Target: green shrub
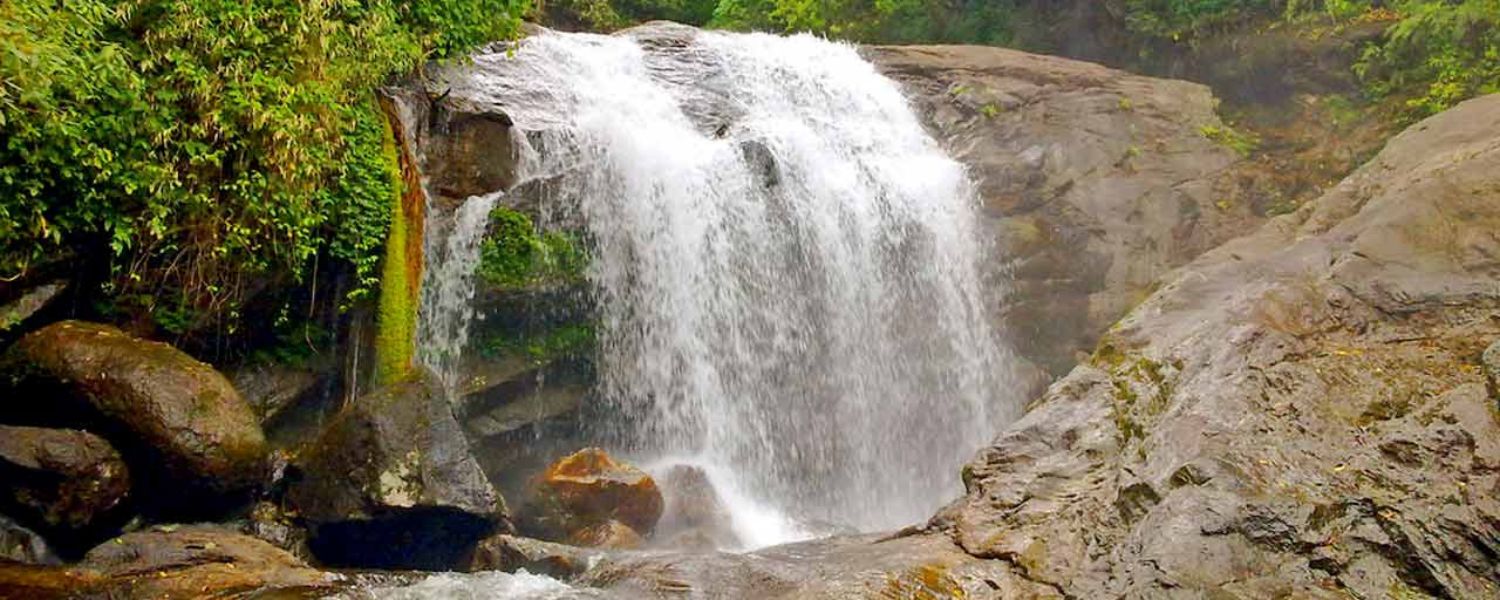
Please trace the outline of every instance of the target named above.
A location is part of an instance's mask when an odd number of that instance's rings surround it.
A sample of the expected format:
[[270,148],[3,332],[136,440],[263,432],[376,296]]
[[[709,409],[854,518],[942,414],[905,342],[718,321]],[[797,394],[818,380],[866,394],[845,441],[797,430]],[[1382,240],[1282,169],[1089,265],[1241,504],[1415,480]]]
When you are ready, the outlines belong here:
[[581,357],[593,352],[595,340],[595,328],[589,323],[571,323],[527,334],[504,334],[488,337],[479,342],[481,356],[492,359],[511,357],[523,357],[531,361],[542,363],[560,358]]
[[6,0],[0,12],[0,278],[13,279],[44,260],[67,253],[110,262],[113,275],[105,290],[149,311],[165,307],[161,318],[184,332],[235,313],[249,287],[299,281],[319,254],[353,263],[363,288],[371,285],[380,244],[361,237],[383,234],[387,207],[372,158],[380,152],[370,100],[373,88],[431,58],[441,58],[514,31],[525,0],[328,0]]
[[523,213],[504,207],[497,207],[491,213],[490,231],[481,245],[481,258],[478,273],[487,284],[500,289],[519,289],[533,286],[572,282],[581,279],[588,263],[588,257],[580,242],[569,234],[561,232],[538,232],[530,217]]
[[1375,96],[1398,95],[1409,97],[1406,104],[1411,119],[1421,118],[1441,111],[1467,98],[1500,91],[1500,0],[1466,0],[1459,2],[1436,0],[1418,0],[1399,3],[1401,17],[1388,31],[1383,42],[1368,46],[1355,70]]

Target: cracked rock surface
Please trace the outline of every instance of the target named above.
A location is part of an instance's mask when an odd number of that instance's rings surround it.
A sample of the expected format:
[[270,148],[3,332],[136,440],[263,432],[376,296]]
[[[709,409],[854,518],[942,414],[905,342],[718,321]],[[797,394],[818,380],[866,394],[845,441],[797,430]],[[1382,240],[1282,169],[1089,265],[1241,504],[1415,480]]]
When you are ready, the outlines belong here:
[[1076,598],[1136,597],[1493,598],[1500,594],[1500,500],[1500,444],[1492,346],[1500,336],[1500,96],[1492,94],[1421,122],[1392,140],[1379,155],[1317,201],[1205,254],[1170,277],[1167,284],[1109,331],[1092,357],[1053,385],[1033,408],[963,470],[968,494],[933,520],[973,556],[1002,559],[1026,578]]

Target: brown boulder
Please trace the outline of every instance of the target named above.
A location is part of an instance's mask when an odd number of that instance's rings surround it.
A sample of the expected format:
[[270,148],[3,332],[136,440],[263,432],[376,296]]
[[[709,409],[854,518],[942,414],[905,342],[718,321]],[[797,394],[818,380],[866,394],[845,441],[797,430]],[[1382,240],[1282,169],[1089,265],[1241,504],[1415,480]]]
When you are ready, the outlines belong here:
[[149,512],[206,517],[245,497],[263,480],[267,445],[254,415],[239,394],[219,372],[169,345],[134,338],[111,326],[65,320],[23,336],[0,360],[0,372],[9,376],[12,401],[0,406],[0,419],[18,423],[84,428],[105,436],[121,453],[130,466],[138,499]]
[[639,532],[649,534],[654,528],[663,511],[663,497],[654,480],[643,471],[614,459],[600,448],[585,448],[554,463],[535,481],[528,510],[531,524],[549,535],[565,537],[591,526],[617,521]]
[[[103,439],[82,431],[6,426],[0,426],[0,482],[5,488],[0,494],[0,506],[8,513],[44,531],[66,538],[102,524],[100,518],[115,509],[127,495],[130,485],[126,467],[118,453]],[[82,538],[85,544],[96,540],[85,534]]]
[[337,590],[344,580],[341,576],[313,569],[298,559],[262,541],[225,530],[203,526],[168,526],[127,534],[94,548],[81,562],[68,568],[0,565],[0,598],[25,598],[29,600],[88,597],[172,599],[206,599],[258,597],[320,597]]

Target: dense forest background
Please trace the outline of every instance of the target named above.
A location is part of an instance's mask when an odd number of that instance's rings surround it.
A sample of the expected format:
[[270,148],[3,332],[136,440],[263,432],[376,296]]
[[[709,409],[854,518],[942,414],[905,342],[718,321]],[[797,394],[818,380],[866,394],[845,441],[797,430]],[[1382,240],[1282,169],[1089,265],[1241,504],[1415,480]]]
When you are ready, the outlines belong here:
[[[658,18],[715,28],[810,33],[867,43],[978,43],[1062,54],[1148,71],[1165,59],[1223,39],[1287,32],[1308,40],[1373,28],[1350,49],[1349,71],[1360,87],[1356,106],[1386,106],[1407,121],[1443,110],[1468,97],[1500,90],[1500,0],[886,0],[7,0],[0,10],[0,301],[37,282],[63,277],[73,282],[72,309],[177,341],[211,340],[216,354],[274,345],[280,337],[310,338],[305,318],[320,302],[339,312],[368,301],[380,282],[380,264],[402,186],[390,128],[375,91],[432,60],[450,59],[486,41],[513,39],[526,19],[565,29],[607,31]],[[221,346],[236,335],[248,340],[230,349]]]

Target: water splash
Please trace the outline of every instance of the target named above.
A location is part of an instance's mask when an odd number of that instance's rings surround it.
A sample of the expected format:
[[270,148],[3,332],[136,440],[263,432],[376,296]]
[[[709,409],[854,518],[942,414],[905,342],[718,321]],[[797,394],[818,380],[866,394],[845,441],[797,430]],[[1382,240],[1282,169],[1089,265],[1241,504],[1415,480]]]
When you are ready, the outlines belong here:
[[[750,523],[755,514],[787,515],[798,523],[831,523],[871,531],[918,522],[960,491],[957,469],[1015,411],[1010,358],[990,328],[980,273],[987,249],[980,243],[973,190],[963,168],[944,154],[922,128],[896,87],[850,47],[809,36],[710,33],[656,25],[617,36],[544,33],[527,38],[511,53],[483,54],[446,77],[454,96],[504,109],[529,143],[525,169],[552,177],[548,192],[574,206],[594,249],[590,277],[598,298],[600,395],[625,415],[618,442],[637,457],[691,456],[744,499],[736,521]],[[789,532],[754,538],[766,544],[807,529],[789,525],[759,529]]]

